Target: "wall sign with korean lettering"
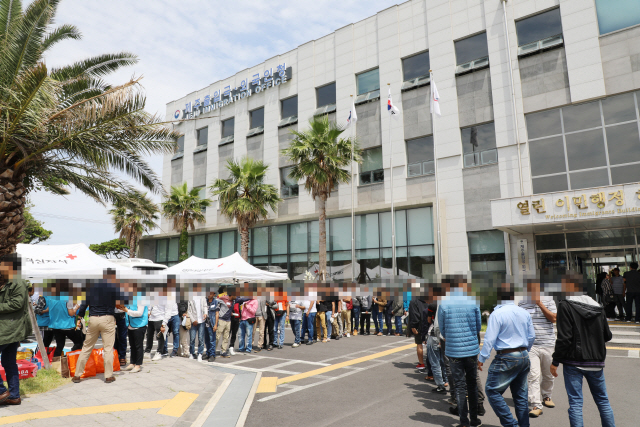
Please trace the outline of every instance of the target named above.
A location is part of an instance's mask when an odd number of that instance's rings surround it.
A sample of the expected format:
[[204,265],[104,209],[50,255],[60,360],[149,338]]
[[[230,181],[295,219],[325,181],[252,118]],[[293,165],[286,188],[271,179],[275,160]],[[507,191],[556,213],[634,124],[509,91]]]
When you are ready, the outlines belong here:
[[[216,91],[211,95],[207,95],[185,104],[182,114],[182,119],[190,119],[226,106],[240,100],[262,92],[286,83],[292,78],[292,66],[287,67],[285,63],[274,68],[267,69],[262,73],[255,74],[241,81],[240,86],[235,88],[228,86]],[[174,114],[176,119],[180,117],[179,110]]]
[[520,272],[526,272],[529,270],[528,257],[528,246],[527,239],[518,239],[517,242],[518,267]]

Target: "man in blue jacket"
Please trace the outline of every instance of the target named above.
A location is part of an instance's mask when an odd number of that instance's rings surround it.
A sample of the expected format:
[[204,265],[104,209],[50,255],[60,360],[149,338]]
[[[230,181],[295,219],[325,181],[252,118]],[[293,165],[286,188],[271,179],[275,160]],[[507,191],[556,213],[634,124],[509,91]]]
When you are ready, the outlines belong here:
[[476,299],[468,295],[468,284],[464,281],[456,281],[452,286],[452,293],[441,302],[437,315],[440,332],[446,342],[445,353],[449,360],[455,384],[457,403],[461,427],[480,426],[481,422],[478,418],[477,366],[477,358],[479,351],[478,333],[481,329],[481,316],[479,306]]

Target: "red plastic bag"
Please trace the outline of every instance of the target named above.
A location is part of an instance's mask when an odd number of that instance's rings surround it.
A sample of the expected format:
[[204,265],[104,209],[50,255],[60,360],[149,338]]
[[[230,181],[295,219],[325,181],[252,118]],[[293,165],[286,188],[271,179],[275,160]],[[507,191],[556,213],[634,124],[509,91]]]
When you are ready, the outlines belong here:
[[[56,347],[47,347],[46,350],[47,356],[48,354],[49,363],[53,363],[53,358]],[[43,362],[41,354],[39,350],[39,348],[35,353],[35,358],[38,359],[43,365]]]
[[[19,374],[19,379],[24,379],[36,376],[38,368],[35,364],[26,360],[17,360],[16,362],[18,366]],[[6,382],[6,376],[4,368],[0,364],[0,378]]]
[[[83,372],[80,378],[86,378],[96,376],[96,364],[94,358],[92,354],[88,359]],[[67,353],[67,359],[71,376],[75,376],[76,367],[81,351],[80,349],[76,351]]]

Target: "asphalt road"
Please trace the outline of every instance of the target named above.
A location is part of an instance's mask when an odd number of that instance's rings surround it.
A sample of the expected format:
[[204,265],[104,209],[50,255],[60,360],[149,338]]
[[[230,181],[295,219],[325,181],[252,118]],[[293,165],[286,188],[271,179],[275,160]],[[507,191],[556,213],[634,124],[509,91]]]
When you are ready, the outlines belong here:
[[[256,394],[246,423],[246,427],[261,427],[265,425],[276,425],[282,427],[346,425],[350,427],[380,425],[411,425],[446,426],[457,425],[458,418],[449,413],[445,396],[433,393],[434,384],[426,381],[414,368],[417,360],[415,346],[399,351],[389,352],[412,344],[412,340],[401,337],[360,336],[295,348],[290,347],[294,338],[289,329],[283,350],[275,349],[270,352],[264,350],[256,355],[237,355],[229,359],[217,359],[218,364],[261,371],[263,377],[283,378],[370,356],[372,360],[341,367],[277,386],[277,392]],[[635,384],[640,373],[640,361],[636,351],[609,350],[605,372],[609,395],[618,426],[636,426],[640,424],[640,411]],[[556,380],[553,399],[557,406],[553,409],[546,409],[541,417],[531,420],[531,426],[568,426],[567,398],[560,369],[560,375]],[[600,426],[598,411],[590,395],[585,394],[584,420],[586,426]],[[486,415],[481,418],[485,426],[500,426],[499,421],[486,401]],[[512,406],[510,392],[504,394],[508,404]],[[486,369],[480,373],[485,384]],[[392,353],[377,357],[380,352]]]

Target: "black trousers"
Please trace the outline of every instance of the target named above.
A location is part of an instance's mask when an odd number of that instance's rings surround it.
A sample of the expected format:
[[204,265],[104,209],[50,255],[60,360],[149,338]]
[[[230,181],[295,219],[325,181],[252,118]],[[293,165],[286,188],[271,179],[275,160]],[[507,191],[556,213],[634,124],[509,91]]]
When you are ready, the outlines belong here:
[[232,314],[231,321],[231,330],[230,347],[235,347],[235,343],[239,326],[239,322],[240,324],[239,318],[235,317]]
[[633,293],[627,292],[626,299],[626,320],[632,320],[632,316],[633,312],[632,310],[634,301],[635,301],[635,308],[636,312],[635,317],[635,321],[640,321],[640,293]]
[[[385,316],[385,321],[387,329],[387,334],[389,335],[393,335],[393,320],[392,322],[393,316],[390,314],[386,314],[385,312],[384,318]],[[382,324],[380,329],[382,330]]]
[[[361,313],[360,323],[360,329],[361,327],[360,333],[362,334],[366,332],[367,334],[370,333],[371,317],[371,312],[367,313],[362,312],[364,313]],[[365,329],[365,325],[366,323],[366,327]]]
[[118,312],[114,317],[116,321],[116,332],[114,346],[118,353],[119,360],[125,360],[126,356],[127,340],[128,328],[126,324],[126,320],[124,315],[120,316]]
[[149,321],[147,331],[147,339],[145,351],[146,353],[150,353],[152,349],[153,345],[153,341],[157,334],[159,337],[157,338],[158,344],[157,352],[161,354],[164,347],[164,334],[160,333],[162,325],[162,321],[160,320],[158,321]]
[[[269,314],[266,319],[265,321],[264,340],[263,344],[263,348],[265,348],[269,345],[273,346],[275,341],[274,340],[274,318]],[[268,339],[268,345],[267,342],[267,337]]]
[[130,330],[128,332],[128,336],[129,344],[131,351],[130,359],[130,363],[136,365],[143,365],[144,347],[144,337],[147,330],[147,325],[139,328]]
[[66,330],[55,330],[54,328],[53,332],[56,342],[56,349],[54,353],[54,357],[58,357],[62,355],[66,341],[66,338],[69,338],[74,344],[71,351],[75,351],[81,349],[83,345],[84,340],[82,332],[74,329]]
[[53,330],[47,328],[42,334],[44,347],[46,348],[50,347],[52,341],[54,337],[54,335]]

